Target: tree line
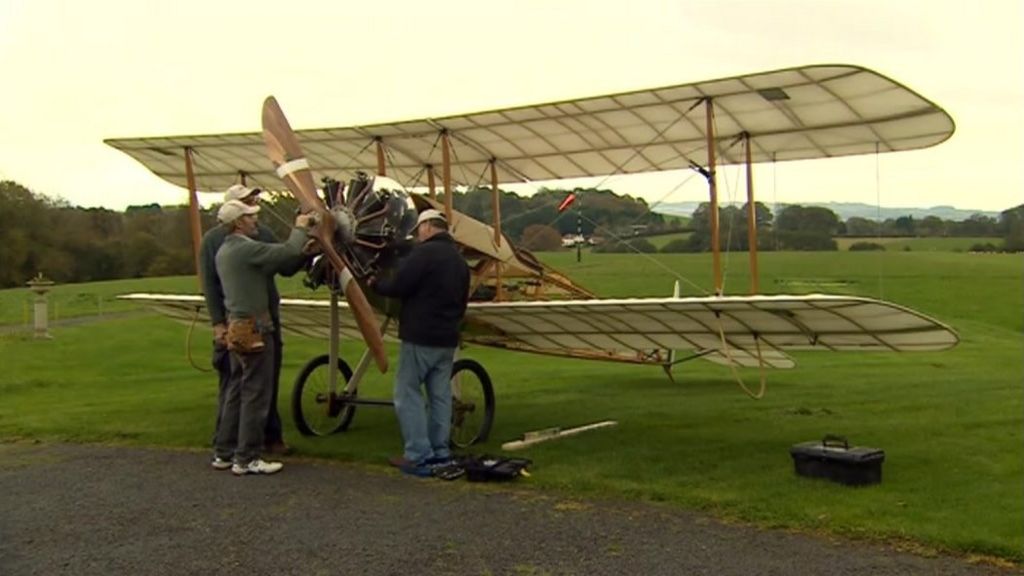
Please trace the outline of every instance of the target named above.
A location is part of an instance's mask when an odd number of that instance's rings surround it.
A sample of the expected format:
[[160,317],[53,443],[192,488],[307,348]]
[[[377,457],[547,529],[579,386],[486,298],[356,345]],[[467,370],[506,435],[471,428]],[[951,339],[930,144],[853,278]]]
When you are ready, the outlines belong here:
[[[84,208],[35,192],[15,181],[0,181],[0,287],[22,286],[39,272],[59,283],[99,281],[126,278],[189,274],[194,272],[188,209],[186,205],[164,206],[153,204],[131,206],[121,212],[103,208]],[[502,229],[513,241],[520,242],[528,228],[540,226],[549,227],[557,234],[575,232],[578,220],[567,212],[559,213],[557,207],[570,191],[542,190],[533,197],[526,198],[501,190]],[[588,236],[599,226],[613,227],[633,222],[661,229],[667,218],[650,212],[645,202],[605,190],[577,190],[578,202],[587,206],[585,219],[581,219],[583,229]],[[267,198],[269,205],[261,216],[261,223],[270,227],[281,238],[286,237],[297,203],[289,195]],[[485,222],[491,222],[492,193],[489,188],[476,188],[453,195],[454,207]],[[216,206],[201,213],[203,231],[215,225]]]
[[[872,237],[976,237],[991,238],[1000,243],[985,242],[979,245],[979,249],[990,251],[1024,251],[1024,204],[1004,211],[997,218],[976,214],[963,221],[943,220],[932,215],[921,219],[905,216],[879,222],[860,217],[852,217],[843,222],[831,209],[815,206],[787,205],[775,216],[766,205],[756,201],[754,214],[758,250],[766,251],[777,250],[800,251],[837,250],[836,237],[863,238],[861,246],[870,247]],[[748,205],[719,207],[719,242],[722,249],[749,250]],[[688,226],[692,233],[686,237],[673,240],[660,250],[668,252],[702,252],[711,250],[711,206],[703,202],[693,214]],[[655,251],[654,246],[641,239],[621,241],[603,247],[602,251],[618,252],[633,251]]]
[[[929,237],[976,237],[1001,239],[1003,245],[993,248],[1010,251],[1024,250],[1024,204],[1001,212],[997,218],[977,213],[963,221],[947,220],[934,216],[916,219],[909,215],[877,221],[855,216],[842,221],[835,212],[819,206],[786,205],[775,216],[763,203],[755,202],[755,218],[759,249],[772,250],[837,250],[836,237],[861,238],[866,244],[871,238],[886,237],[920,238]],[[749,248],[748,209],[744,206],[729,206],[719,209],[719,234],[722,245],[728,242],[732,248],[744,250]],[[700,205],[694,213],[690,225],[694,232],[687,240],[688,251],[709,251],[711,244],[711,205],[706,203]]]
[[[81,282],[194,273],[188,206],[138,205],[120,212],[104,208],[83,208],[34,192],[14,181],[0,181],[0,287],[21,286],[40,271],[55,282]],[[633,250],[644,241],[640,238],[627,247],[622,240],[674,231],[691,231],[688,237],[676,240],[672,251],[705,251],[710,249],[710,204],[703,203],[689,220],[654,213],[644,200],[598,188],[544,188],[528,198],[499,188],[502,231],[515,242],[536,250],[558,249],[565,234],[605,238],[606,251]],[[755,219],[760,250],[835,250],[834,236],[957,236],[1002,237],[1002,244],[994,248],[1016,251],[1024,250],[1024,205],[1002,212],[997,219],[978,214],[960,223],[929,217],[918,220],[908,216],[879,223],[859,217],[842,221],[829,208],[789,205],[775,215],[763,203],[755,203]],[[728,206],[719,208],[721,246],[736,250],[747,250],[747,207]],[[477,187],[453,194],[454,208],[484,222],[491,222],[493,195],[489,187]],[[269,198],[270,205],[261,222],[270,226],[279,237],[285,237],[296,203],[290,196]],[[215,208],[201,212],[203,230],[215,225]],[[571,193],[576,199],[564,212],[557,209]]]

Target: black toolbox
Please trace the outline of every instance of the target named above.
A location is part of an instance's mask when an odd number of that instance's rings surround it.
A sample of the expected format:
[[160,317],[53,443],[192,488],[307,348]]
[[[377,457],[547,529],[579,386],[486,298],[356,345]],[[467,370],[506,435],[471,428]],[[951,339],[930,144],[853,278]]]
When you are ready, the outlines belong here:
[[790,453],[794,462],[795,470],[798,475],[826,479],[846,485],[856,486],[873,484],[881,482],[882,472],[881,468],[885,457],[884,450],[865,447],[850,447],[846,438],[840,436],[826,435],[823,440],[801,443],[791,446]]

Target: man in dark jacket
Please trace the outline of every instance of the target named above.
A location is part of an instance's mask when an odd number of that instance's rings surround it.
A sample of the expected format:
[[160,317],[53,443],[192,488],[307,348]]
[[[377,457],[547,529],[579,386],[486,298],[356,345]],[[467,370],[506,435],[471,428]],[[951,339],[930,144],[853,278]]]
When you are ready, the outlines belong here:
[[[448,232],[448,224],[443,214],[437,210],[429,209],[419,215],[415,232],[418,244],[401,264],[392,279],[370,279],[370,285],[379,295],[400,298],[402,304],[399,319],[400,354],[394,387],[394,404],[404,442],[404,456],[389,459],[391,463],[407,473],[429,477],[432,465],[441,464],[451,459],[449,441],[452,413],[451,372],[461,324],[467,307],[470,271],[456,244]],[[426,385],[428,410],[423,401],[421,383]]]
[[[200,266],[204,295],[214,333],[212,364],[218,373],[219,379],[217,414],[218,427],[226,388],[231,376],[231,362],[224,338],[227,330],[227,313],[224,301],[224,291],[215,266],[215,255],[231,231],[229,225],[222,223],[204,233],[200,247]],[[271,454],[284,454],[290,451],[283,438],[282,422],[277,408],[277,404],[282,356],[282,343],[279,318],[279,306],[280,298],[273,276],[267,278],[267,287],[269,311],[274,326],[272,336],[274,341],[273,380],[270,405],[264,435],[266,444],[265,451]],[[237,200],[251,206],[256,206],[261,189],[236,184],[227,189],[224,196],[224,202]],[[261,242],[273,243],[278,241],[274,234],[267,226],[257,225],[255,239]],[[290,276],[302,268],[304,260],[298,260],[281,273]]]

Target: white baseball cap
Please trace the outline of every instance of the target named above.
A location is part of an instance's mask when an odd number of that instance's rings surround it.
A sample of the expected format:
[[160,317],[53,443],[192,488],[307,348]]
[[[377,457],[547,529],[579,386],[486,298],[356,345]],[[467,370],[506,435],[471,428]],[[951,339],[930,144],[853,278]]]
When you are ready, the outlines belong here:
[[252,206],[238,200],[230,200],[221,205],[218,211],[217,217],[219,221],[225,224],[232,223],[243,215],[259,213],[260,206]]
[[431,220],[439,220],[445,223],[448,223],[443,213],[437,210],[433,209],[427,209],[420,213],[417,220],[416,225],[417,227],[424,222]]
[[250,188],[240,184],[235,184],[227,189],[224,195],[225,202],[233,200],[242,200],[254,194],[259,194],[262,190],[259,188]]

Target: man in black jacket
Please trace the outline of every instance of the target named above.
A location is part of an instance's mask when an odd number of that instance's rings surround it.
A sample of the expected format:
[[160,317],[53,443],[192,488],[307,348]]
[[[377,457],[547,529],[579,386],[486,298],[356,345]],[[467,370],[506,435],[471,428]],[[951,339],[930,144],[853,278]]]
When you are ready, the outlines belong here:
[[[400,354],[394,387],[394,404],[404,443],[404,456],[391,458],[390,462],[407,473],[422,476],[430,476],[432,465],[441,464],[451,459],[449,444],[452,411],[451,372],[461,324],[467,307],[470,271],[455,242],[448,232],[448,224],[443,213],[429,208],[419,215],[415,232],[418,244],[406,259],[401,262],[393,279],[370,279],[370,285],[379,295],[400,298],[402,304],[399,319]],[[426,384],[428,410],[424,404],[420,384]]]

